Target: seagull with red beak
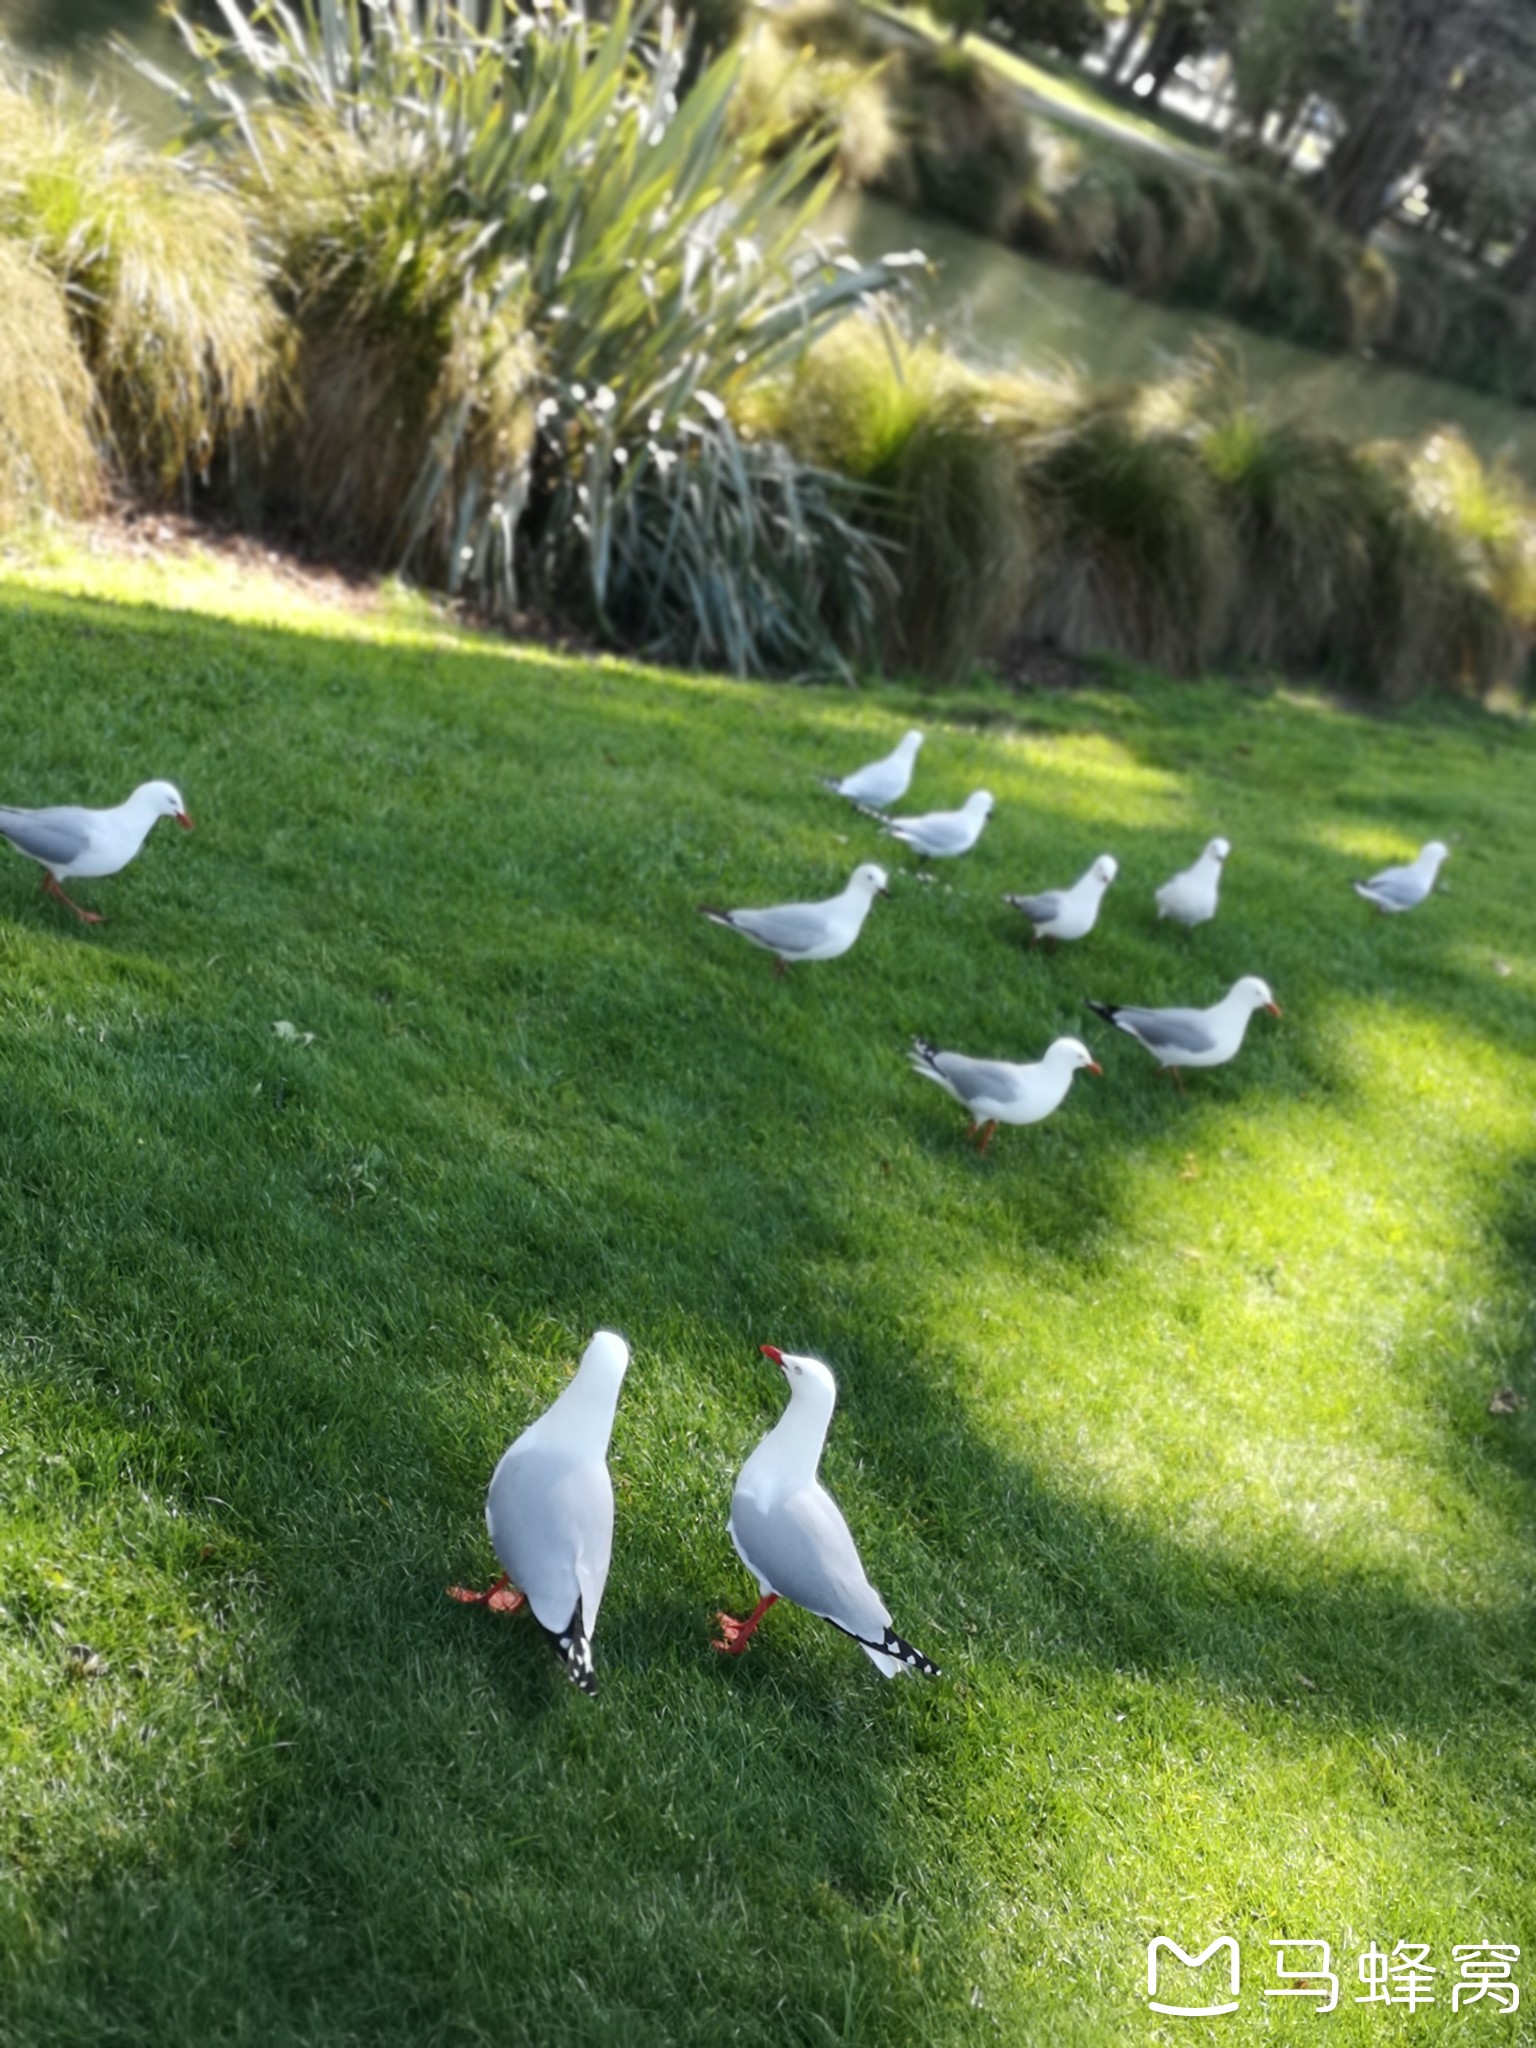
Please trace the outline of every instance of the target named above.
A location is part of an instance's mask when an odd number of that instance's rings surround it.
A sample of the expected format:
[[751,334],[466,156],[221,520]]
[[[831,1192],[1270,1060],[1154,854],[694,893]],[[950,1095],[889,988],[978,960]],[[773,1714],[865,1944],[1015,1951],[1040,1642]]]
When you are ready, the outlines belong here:
[[835,1378],[822,1361],[764,1345],[759,1348],[783,1373],[791,1396],[786,1411],[743,1466],[733,1493],[728,1530],[738,1555],[758,1583],[762,1598],[745,1621],[720,1612],[721,1634],[713,1647],[728,1654],[741,1654],[770,1607],[782,1597],[818,1615],[855,1640],[881,1672],[889,1678],[908,1670],[939,1677],[938,1666],[892,1631],[890,1613],[868,1578],[843,1515],[816,1476],[836,1400]]
[[59,900],[84,923],[104,922],[100,914],[77,905],[63,890],[62,878],[96,879],[116,874],[137,855],[155,822],[163,816],[173,816],[185,830],[193,826],[176,786],[162,780],[142,784],[121,804],[109,810],[73,806],[25,809],[0,806],[0,836],[44,868],[43,891]]
[[857,939],[875,896],[889,896],[888,875],[879,865],[868,863],[858,866],[840,895],[823,901],[783,905],[761,909],[719,909],[700,905],[701,914],[776,955],[775,976],[783,976],[789,963],[831,960],[847,952]]
[[1138,1040],[1166,1070],[1183,1093],[1179,1069],[1186,1067],[1211,1067],[1231,1061],[1242,1046],[1249,1019],[1261,1007],[1278,1018],[1282,1013],[1266,982],[1255,975],[1240,978],[1221,1001],[1204,1010],[1181,1008],[1154,1009],[1106,1005],[1089,999],[1087,1006],[1110,1023]]

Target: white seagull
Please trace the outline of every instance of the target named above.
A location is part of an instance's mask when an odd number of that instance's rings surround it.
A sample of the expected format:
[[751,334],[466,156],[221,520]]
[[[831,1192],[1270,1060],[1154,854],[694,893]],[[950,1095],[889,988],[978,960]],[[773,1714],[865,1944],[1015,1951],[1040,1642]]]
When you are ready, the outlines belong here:
[[606,1461],[618,1397],[630,1356],[626,1341],[612,1332],[599,1329],[589,1343],[577,1371],[555,1402],[512,1443],[496,1465],[486,1497],[485,1522],[504,1575],[485,1592],[458,1586],[447,1588],[449,1597],[509,1614],[527,1604],[575,1686],[590,1695],[597,1691],[590,1647],[611,1561],[615,1500]]
[[884,831],[918,853],[923,859],[960,856],[974,847],[994,806],[993,794],[983,789],[973,792],[958,811],[937,812],[911,817],[887,817],[876,811]]
[[902,800],[910,784],[917,754],[925,737],[921,730],[908,730],[889,755],[866,765],[841,778],[821,777],[823,786],[834,793],[860,804],[882,808]]
[[163,816],[173,816],[185,830],[193,827],[180,794],[173,784],[159,779],[140,785],[122,804],[108,810],[66,805],[29,810],[0,805],[0,835],[45,869],[42,889],[66,905],[81,921],[91,924],[103,922],[101,915],[75,904],[61,886],[62,877],[93,879],[115,875],[137,855],[154,823]]
[[1170,1074],[1183,1092],[1179,1069],[1187,1067],[1210,1067],[1229,1062],[1240,1049],[1250,1017],[1260,1007],[1279,1017],[1282,1013],[1266,982],[1254,975],[1239,979],[1223,999],[1208,1009],[1116,1007],[1089,1000],[1087,1006],[1110,1023],[1137,1039]]
[[939,1677],[938,1666],[892,1631],[890,1612],[868,1579],[845,1519],[815,1476],[837,1397],[834,1376],[823,1362],[763,1344],[760,1351],[784,1371],[791,1401],[777,1425],[763,1438],[742,1469],[733,1492],[728,1530],[739,1558],[757,1581],[762,1596],[749,1619],[718,1613],[721,1635],[713,1647],[729,1654],[741,1654],[769,1608],[782,1596],[818,1615],[855,1640],[886,1677],[910,1670]]
[[1023,1126],[1042,1120],[1061,1105],[1076,1071],[1086,1068],[1098,1076],[1102,1070],[1082,1041],[1067,1036],[1054,1041],[1039,1062],[1024,1065],[974,1059],[959,1053],[942,1051],[921,1037],[915,1038],[909,1057],[915,1072],[941,1085],[973,1118],[967,1136],[981,1129],[977,1151],[983,1155],[999,1122]]
[[1211,920],[1216,912],[1223,863],[1230,853],[1230,845],[1224,838],[1216,837],[1209,841],[1196,861],[1155,891],[1159,918],[1170,917],[1188,927]]
[[1424,846],[1410,865],[1389,868],[1366,881],[1355,881],[1352,886],[1361,897],[1374,904],[1383,914],[1403,912],[1419,905],[1433,890],[1440,865],[1449,857],[1449,848],[1440,841],[1431,841]]
[[856,868],[842,894],[825,901],[757,909],[722,910],[700,905],[700,912],[710,920],[738,933],[777,956],[775,973],[782,976],[789,963],[835,959],[848,951],[857,939],[875,895],[889,895],[887,873],[879,866],[868,862]]
[[1070,888],[1029,895],[1008,894],[1002,899],[1029,919],[1033,925],[1032,945],[1044,938],[1057,942],[1081,939],[1093,929],[1104,893],[1118,873],[1118,863],[1112,855],[1102,854]]

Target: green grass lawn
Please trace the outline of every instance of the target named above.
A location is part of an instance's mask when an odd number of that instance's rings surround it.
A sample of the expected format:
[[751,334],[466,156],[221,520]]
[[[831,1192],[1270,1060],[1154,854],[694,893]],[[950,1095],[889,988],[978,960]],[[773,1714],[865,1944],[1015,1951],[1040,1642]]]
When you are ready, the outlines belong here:
[[[5,2047],[574,2043],[1500,2042],[1534,2039],[1536,1410],[1491,1415],[1495,1389],[1536,1390],[1536,923],[1530,727],[1449,703],[1383,721],[1304,694],[1121,675],[1068,695],[744,687],[476,641],[402,599],[328,612],[271,579],[66,554],[8,561],[0,581],[0,797],[113,801],[144,776],[178,780],[199,830],[159,829],[123,876],[76,890],[111,921],[89,932],[42,899],[30,864],[0,857],[0,1300],[0,2041]],[[612,1447],[619,1522],[592,1703],[570,1688],[532,1627],[447,1602],[449,1581],[490,1579],[482,1491],[499,1451],[554,1394],[600,1322],[635,1347]],[[723,1528],[733,1475],[783,1400],[761,1341],[824,1355],[842,1386],[825,1467],[900,1629],[946,1667],[942,1681],[886,1683],[844,1637],[781,1605],[739,1664],[711,1654],[711,1612],[752,1598]],[[694,910],[828,893],[885,841],[813,781],[883,751],[914,718],[930,732],[912,796],[925,808],[989,785],[999,808],[976,853],[921,886],[903,856],[853,953],[775,984],[769,960]],[[961,1111],[906,1069],[914,1030],[966,1051],[1029,1058],[1070,1030],[1102,1059],[1051,1122],[967,1152]],[[1269,978],[1286,1017],[1256,1016],[1239,1060],[1176,1091],[1082,999],[1210,1001],[1243,971]],[[1146,1943],[1242,1942],[1242,2007],[1216,2024],[1146,2012]],[[999,893],[1071,879],[1103,849],[1122,862],[1095,935],[1046,959]],[[1220,919],[1195,934],[1155,926],[1150,891],[1217,829],[1234,841]],[[1435,835],[1454,843],[1444,891],[1409,918],[1378,920],[1346,883]],[[1354,2003],[1367,1943],[1428,1943],[1438,2003],[1410,2014]],[[1520,1942],[1521,2011],[1450,2010],[1453,1943]],[[1262,1997],[1279,1937],[1332,1943],[1340,2009]]]

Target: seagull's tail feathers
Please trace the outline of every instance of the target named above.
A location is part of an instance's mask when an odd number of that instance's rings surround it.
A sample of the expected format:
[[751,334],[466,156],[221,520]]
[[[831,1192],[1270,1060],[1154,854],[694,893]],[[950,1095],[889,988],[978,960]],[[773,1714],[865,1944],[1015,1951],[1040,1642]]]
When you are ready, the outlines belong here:
[[734,929],[731,911],[704,905],[697,906],[699,913],[708,919],[726,928]]
[[544,1628],[543,1632],[572,1683],[589,1696],[596,1696],[597,1686],[590,1642],[583,1614],[580,1597],[567,1624],[560,1630]]
[[1374,902],[1378,900],[1369,882],[1354,880],[1351,885],[1356,892],[1365,900]]
[[836,795],[843,795],[842,779],[827,775],[816,777],[820,787]]
[[881,826],[882,830],[888,832],[892,831],[897,821],[887,813],[873,806],[860,802],[855,805],[856,810],[862,815],[872,820]]
[[930,1677],[942,1677],[941,1669],[920,1651],[900,1637],[888,1625],[879,1644],[855,1634],[854,1639],[886,1677],[895,1677],[907,1672],[915,1672]]

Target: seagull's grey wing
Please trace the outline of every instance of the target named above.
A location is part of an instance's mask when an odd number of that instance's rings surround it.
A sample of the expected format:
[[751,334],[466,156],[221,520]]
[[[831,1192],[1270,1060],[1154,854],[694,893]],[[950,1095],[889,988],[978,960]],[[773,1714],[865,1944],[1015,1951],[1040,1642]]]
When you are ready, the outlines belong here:
[[1427,892],[1422,876],[1410,868],[1398,867],[1384,871],[1357,888],[1371,897],[1389,903],[1398,908],[1414,907]]
[[9,839],[20,851],[43,864],[69,865],[85,852],[90,842],[90,815],[79,807],[60,806],[35,810],[0,807],[0,834]]
[[731,926],[771,950],[791,955],[803,952],[826,941],[829,931],[829,921],[824,910],[818,905],[789,905],[769,909],[732,911],[727,918]]
[[1216,1046],[1216,1038],[1202,1013],[1184,1009],[1159,1010],[1121,1007],[1114,1012],[1114,1023],[1138,1036],[1149,1050],[1160,1055],[1208,1052]]
[[939,1053],[932,1062],[967,1106],[982,1098],[993,1101],[1009,1101],[1019,1092],[1016,1074],[1005,1064],[974,1059],[956,1053]]
[[612,1486],[605,1462],[575,1462],[542,1448],[517,1442],[506,1452],[496,1468],[487,1495],[486,1520],[496,1554],[512,1580],[526,1595],[535,1617],[546,1630],[557,1634],[567,1628],[579,1600],[587,1634],[594,1628],[611,1560],[614,1514]]
[[869,1583],[850,1532],[840,1510],[821,1486],[813,1481],[765,1513],[754,1497],[738,1492],[732,1501],[731,1526],[737,1549],[752,1571],[775,1591],[862,1641],[880,1645],[892,1620],[878,1593]]
[[1046,922],[1054,919],[1059,913],[1065,891],[1047,891],[1033,895],[1008,895],[1004,900],[1034,922]]

